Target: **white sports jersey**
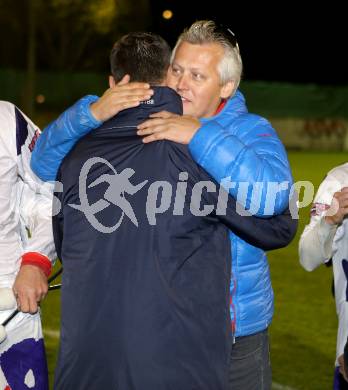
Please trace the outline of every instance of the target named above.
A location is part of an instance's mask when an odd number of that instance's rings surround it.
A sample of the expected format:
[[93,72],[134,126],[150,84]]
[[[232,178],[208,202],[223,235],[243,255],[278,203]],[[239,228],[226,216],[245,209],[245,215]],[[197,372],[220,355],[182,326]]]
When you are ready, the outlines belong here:
[[300,256],[300,261],[304,268],[310,271],[314,269],[332,258],[334,278],[336,307],[339,320],[339,324],[337,340],[336,358],[343,354],[344,347],[347,340],[348,332],[348,289],[347,285],[348,271],[348,217],[338,226],[326,224],[324,217],[326,210],[330,207],[334,193],[341,190],[344,187],[348,187],[348,162],[331,170],[320,186],[314,200],[311,216],[310,224],[306,226],[300,240],[299,248]]
[[30,166],[31,152],[40,133],[39,129],[17,108],[11,103],[0,101],[0,287],[12,287],[21,262],[21,256],[27,252],[37,252],[48,257],[52,261],[55,256],[51,220],[52,198],[52,189],[49,184],[43,185],[42,181],[31,171]]

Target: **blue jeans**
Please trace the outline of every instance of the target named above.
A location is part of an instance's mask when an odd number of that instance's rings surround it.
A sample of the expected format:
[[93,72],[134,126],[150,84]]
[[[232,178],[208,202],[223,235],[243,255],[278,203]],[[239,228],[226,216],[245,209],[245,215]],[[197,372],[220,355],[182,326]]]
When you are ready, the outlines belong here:
[[268,329],[255,334],[247,336],[237,337],[234,344],[232,346],[230,363],[229,388],[231,390],[270,390],[272,381],[271,364],[270,360],[269,345]]

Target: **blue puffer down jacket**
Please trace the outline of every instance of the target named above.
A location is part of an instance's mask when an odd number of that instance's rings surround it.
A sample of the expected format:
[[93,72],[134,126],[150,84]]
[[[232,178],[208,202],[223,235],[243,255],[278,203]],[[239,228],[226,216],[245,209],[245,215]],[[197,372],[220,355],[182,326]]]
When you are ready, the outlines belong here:
[[[233,97],[229,99],[222,110],[213,117],[201,120],[202,126],[191,141],[189,145],[189,149],[195,161],[200,165],[216,180],[220,182],[225,178],[230,178],[231,183],[230,194],[238,200],[255,214],[261,217],[281,213],[288,205],[291,187],[293,182],[286,152],[279,138],[269,122],[260,116],[248,113],[243,95],[238,91]],[[250,335],[266,329],[272,320],[273,312],[273,292],[270,277],[268,261],[264,251],[250,245],[230,231],[232,258],[232,268],[230,308],[232,323],[232,330],[235,337]]]

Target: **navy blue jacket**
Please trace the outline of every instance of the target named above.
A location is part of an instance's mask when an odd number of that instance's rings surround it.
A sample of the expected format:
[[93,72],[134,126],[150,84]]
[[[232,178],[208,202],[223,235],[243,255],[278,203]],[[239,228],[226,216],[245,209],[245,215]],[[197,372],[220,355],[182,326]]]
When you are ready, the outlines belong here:
[[[136,125],[160,109],[181,113],[181,98],[169,88],[157,87],[152,101],[137,108],[126,110],[80,140],[63,161],[57,177],[63,185],[63,191],[56,194],[62,210],[54,217],[53,224],[56,247],[64,266],[62,285],[61,340],[55,383],[55,390],[115,389],[126,390],[165,390],[174,389],[220,390],[227,389],[229,359],[231,343],[231,324],[229,312],[229,291],[231,259],[229,228],[249,243],[271,249],[287,244],[294,233],[296,225],[287,214],[268,220],[240,216],[236,211],[235,201],[229,196],[225,215],[218,215],[213,211],[204,216],[195,216],[204,206],[217,204],[218,192],[196,191],[201,181],[210,181],[210,187],[215,185],[205,171],[192,160],[186,146],[166,141],[144,144],[136,133]],[[84,190],[91,207],[99,201],[99,207],[92,221],[79,207]],[[85,189],[79,182],[81,172],[91,158],[96,160],[89,165]],[[127,177],[127,181],[118,181],[119,186],[110,184],[118,174]],[[191,192],[198,193],[198,204],[191,204]],[[160,209],[154,219],[154,208]],[[183,191],[187,182],[186,197]],[[108,231],[101,232],[100,225]]]

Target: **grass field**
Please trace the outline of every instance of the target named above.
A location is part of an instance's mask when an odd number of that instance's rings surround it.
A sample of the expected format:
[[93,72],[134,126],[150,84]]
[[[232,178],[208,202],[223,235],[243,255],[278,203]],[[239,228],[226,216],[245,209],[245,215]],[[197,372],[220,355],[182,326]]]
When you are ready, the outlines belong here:
[[[287,248],[269,253],[273,285],[275,293],[275,314],[271,330],[271,349],[273,372],[274,389],[285,390],[327,390],[332,388],[332,377],[335,354],[336,332],[337,324],[334,301],[331,295],[332,268],[323,267],[311,273],[305,271],[299,266],[297,248],[300,235],[309,218],[309,207],[300,210],[299,229],[296,238]],[[324,153],[290,152],[289,156],[295,180],[309,180],[315,185],[315,191],[327,172],[333,167],[342,163],[346,160],[346,153]],[[54,366],[57,354],[59,335],[59,293],[53,291],[46,299],[42,307],[44,329],[49,365],[50,378],[52,383]]]

